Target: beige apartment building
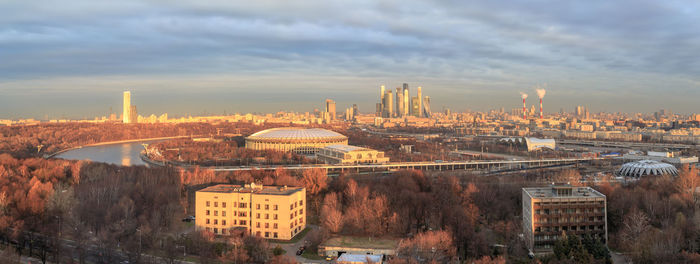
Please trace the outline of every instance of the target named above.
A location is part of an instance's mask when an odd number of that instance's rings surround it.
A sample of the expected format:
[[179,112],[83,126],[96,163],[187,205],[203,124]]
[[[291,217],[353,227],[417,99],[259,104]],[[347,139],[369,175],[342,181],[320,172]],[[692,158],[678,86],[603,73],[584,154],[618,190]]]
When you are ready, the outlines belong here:
[[555,186],[528,188],[522,188],[523,210],[523,230],[527,247],[533,252],[545,252],[552,251],[554,243],[561,238],[564,232],[568,235],[575,235],[582,236],[587,234],[594,238],[600,239],[603,243],[607,243],[607,230],[606,199],[605,195],[589,187],[575,187],[568,185],[553,185]]
[[219,235],[225,235],[232,234],[234,230],[242,230],[250,234],[271,239],[287,240],[291,239],[306,227],[306,197],[305,188],[299,187],[273,186],[265,186],[253,184],[246,184],[246,186],[221,184],[202,189],[196,192],[195,205],[195,225],[197,230],[204,230]]
[[319,149],[316,155],[318,160],[322,161],[328,164],[355,164],[378,163],[384,163],[389,162],[389,158],[384,156],[384,152],[371,149],[348,145],[330,145]]

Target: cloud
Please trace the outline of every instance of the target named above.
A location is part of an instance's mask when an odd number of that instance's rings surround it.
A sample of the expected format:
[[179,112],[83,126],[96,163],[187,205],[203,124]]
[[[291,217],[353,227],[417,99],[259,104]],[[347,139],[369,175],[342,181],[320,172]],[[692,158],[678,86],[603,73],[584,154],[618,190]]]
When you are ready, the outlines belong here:
[[[564,95],[580,91],[613,90],[655,92],[660,88],[698,93],[693,82],[679,80],[696,79],[700,66],[695,54],[700,41],[696,25],[699,20],[698,3],[678,1],[593,1],[577,2],[555,1],[301,1],[131,1],[105,2],[82,0],[61,1],[51,0],[36,2],[16,1],[0,3],[0,86],[4,90],[34,87],[37,79],[52,80],[41,85],[43,92],[55,91],[67,86],[66,80],[88,80],[97,87],[119,85],[109,81],[111,77],[169,83],[168,76],[192,76],[212,78],[238,77],[291,79],[297,81],[306,77],[321,78],[326,86],[335,86],[339,80],[356,82],[342,86],[350,93],[372,80],[411,81],[434,85],[433,103],[437,105],[442,93],[469,94],[484,88],[494,95],[513,94],[534,84],[546,82],[552,84],[552,97],[559,88]],[[281,91],[297,89],[304,82],[272,84],[268,89]],[[186,89],[183,85],[173,83],[158,89]],[[444,95],[445,105],[459,105],[456,99]],[[478,99],[474,107],[491,106]],[[223,89],[212,85],[209,90],[214,93]],[[367,94],[376,94],[370,83]],[[640,83],[631,79],[640,77],[647,82]],[[369,106],[376,98],[366,98]],[[588,101],[597,99],[583,94]],[[23,109],[9,109],[20,114]]]

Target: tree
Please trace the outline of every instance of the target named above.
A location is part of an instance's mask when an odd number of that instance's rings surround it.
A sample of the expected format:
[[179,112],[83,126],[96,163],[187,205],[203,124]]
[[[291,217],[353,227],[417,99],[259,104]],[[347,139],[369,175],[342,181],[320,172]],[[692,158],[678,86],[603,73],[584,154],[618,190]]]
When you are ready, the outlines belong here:
[[456,249],[453,243],[451,232],[444,230],[438,231],[430,231],[418,234],[413,238],[404,240],[399,243],[397,251],[400,256],[407,257],[411,259],[417,259],[422,260],[425,262],[431,262],[444,263],[452,261],[456,256]]
[[344,217],[340,209],[340,203],[337,194],[333,192],[326,195],[321,211],[320,217],[322,227],[332,233],[339,233],[343,225]]

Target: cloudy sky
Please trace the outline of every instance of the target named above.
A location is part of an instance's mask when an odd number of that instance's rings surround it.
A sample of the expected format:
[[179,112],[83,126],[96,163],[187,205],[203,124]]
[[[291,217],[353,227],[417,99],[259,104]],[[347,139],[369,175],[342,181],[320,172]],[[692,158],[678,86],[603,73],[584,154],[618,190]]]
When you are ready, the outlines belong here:
[[140,114],[168,112],[172,115],[233,112],[311,111],[321,107],[325,98],[335,99],[340,110],[356,102],[363,112],[373,111],[381,83],[392,89],[407,81],[415,94],[415,86],[422,86],[424,95],[432,96],[432,109],[475,110],[519,107],[519,91],[531,94],[528,104],[536,104],[533,86],[546,83],[545,111],[555,112],[562,108],[571,111],[576,104],[587,105],[594,111],[650,112],[665,108],[679,113],[700,112],[700,1],[415,1],[265,1],[173,1],[143,1],[45,0],[33,1],[0,0],[0,118],[47,117],[83,118],[121,111],[121,91],[130,89]]

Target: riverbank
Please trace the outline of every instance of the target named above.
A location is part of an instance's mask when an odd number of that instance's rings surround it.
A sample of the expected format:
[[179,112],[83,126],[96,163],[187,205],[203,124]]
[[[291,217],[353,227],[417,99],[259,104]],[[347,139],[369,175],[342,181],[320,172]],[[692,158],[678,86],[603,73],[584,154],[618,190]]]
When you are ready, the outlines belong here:
[[172,136],[170,137],[161,137],[141,139],[134,139],[114,141],[96,143],[78,146],[58,151],[51,154],[45,155],[44,154],[44,158],[49,159],[68,151],[79,149],[86,147],[104,146],[107,145],[119,144],[139,142],[164,140],[184,138],[195,137],[198,136]]

